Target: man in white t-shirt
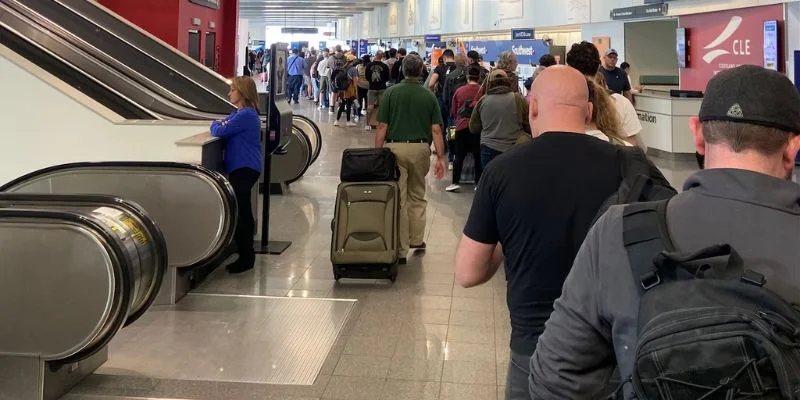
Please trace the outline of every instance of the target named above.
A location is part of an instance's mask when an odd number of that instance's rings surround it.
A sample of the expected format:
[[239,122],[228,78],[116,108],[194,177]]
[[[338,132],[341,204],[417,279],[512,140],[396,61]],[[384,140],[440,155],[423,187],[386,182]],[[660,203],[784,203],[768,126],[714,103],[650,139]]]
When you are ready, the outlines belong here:
[[[598,72],[601,64],[599,51],[592,43],[584,41],[580,43],[573,44],[567,55],[567,64],[579,71],[589,78],[596,80],[601,87],[607,87],[604,81],[597,81],[602,74]],[[646,146],[640,134],[642,127],[635,109],[632,103],[627,98],[622,95],[616,93],[611,95],[618,113],[621,124],[623,139],[641,148],[646,151]]]

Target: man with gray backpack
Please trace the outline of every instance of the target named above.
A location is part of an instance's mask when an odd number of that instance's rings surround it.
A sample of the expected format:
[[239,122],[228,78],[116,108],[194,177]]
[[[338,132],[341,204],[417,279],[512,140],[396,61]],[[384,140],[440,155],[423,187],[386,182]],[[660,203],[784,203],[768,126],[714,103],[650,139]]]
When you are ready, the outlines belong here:
[[666,201],[611,207],[589,232],[578,254],[530,362],[529,392],[532,399],[593,399],[605,397],[631,399],[800,399],[800,231],[800,186],[791,182],[796,154],[800,151],[800,95],[785,75],[755,66],[742,66],[721,72],[710,81],[698,116],[689,121],[698,153],[705,156],[705,169],[688,178],[682,193]]

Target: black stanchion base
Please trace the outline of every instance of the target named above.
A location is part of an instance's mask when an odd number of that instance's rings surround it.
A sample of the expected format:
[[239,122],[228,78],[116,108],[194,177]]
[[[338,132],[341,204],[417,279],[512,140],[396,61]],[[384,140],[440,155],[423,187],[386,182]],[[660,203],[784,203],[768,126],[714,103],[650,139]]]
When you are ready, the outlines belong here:
[[266,245],[262,245],[261,241],[255,241],[254,245],[255,253],[260,254],[280,255],[289,247],[293,244],[289,241],[269,241]]

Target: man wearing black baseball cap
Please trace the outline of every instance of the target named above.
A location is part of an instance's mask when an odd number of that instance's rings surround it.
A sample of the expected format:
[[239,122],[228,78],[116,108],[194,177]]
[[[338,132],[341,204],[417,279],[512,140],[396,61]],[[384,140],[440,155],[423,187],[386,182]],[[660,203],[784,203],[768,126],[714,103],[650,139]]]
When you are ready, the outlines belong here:
[[[705,168],[687,179],[683,192],[670,200],[666,207],[666,223],[661,232],[667,231],[680,254],[690,254],[717,244],[728,244],[738,253],[747,269],[766,278],[766,287],[789,303],[800,304],[800,187],[791,181],[795,157],[800,149],[800,96],[791,82],[782,74],[756,66],[743,66],[721,72],[709,82],[699,115],[689,120],[697,152],[706,156]],[[624,206],[614,206],[591,229],[578,254],[531,361],[530,394],[532,399],[579,398],[597,398],[607,385],[613,369],[618,366],[623,385],[621,393],[629,400],[635,391],[629,380],[635,369],[639,322],[640,293],[643,275],[636,275],[632,270],[653,269],[652,263],[631,263],[625,245],[635,245],[623,223]],[[733,363],[726,355],[707,351],[701,341],[693,350],[680,356],[687,361],[706,366],[708,362]],[[713,380],[702,366],[680,378],[684,392],[674,398],[697,398],[698,380]],[[739,378],[728,387],[720,387],[720,394],[742,393]],[[763,379],[772,379],[777,373],[759,369]],[[753,376],[749,368],[742,376]]]

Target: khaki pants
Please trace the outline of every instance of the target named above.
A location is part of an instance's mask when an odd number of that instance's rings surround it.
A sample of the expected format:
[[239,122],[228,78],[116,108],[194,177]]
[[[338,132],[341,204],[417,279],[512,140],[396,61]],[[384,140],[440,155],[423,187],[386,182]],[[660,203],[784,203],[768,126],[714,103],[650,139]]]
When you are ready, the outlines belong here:
[[425,198],[426,192],[426,176],[430,169],[430,145],[426,143],[389,143],[385,146],[395,154],[400,172],[399,186],[401,199],[401,205],[399,221],[400,257],[405,257],[410,244],[421,244],[424,240],[426,217],[427,202]]

